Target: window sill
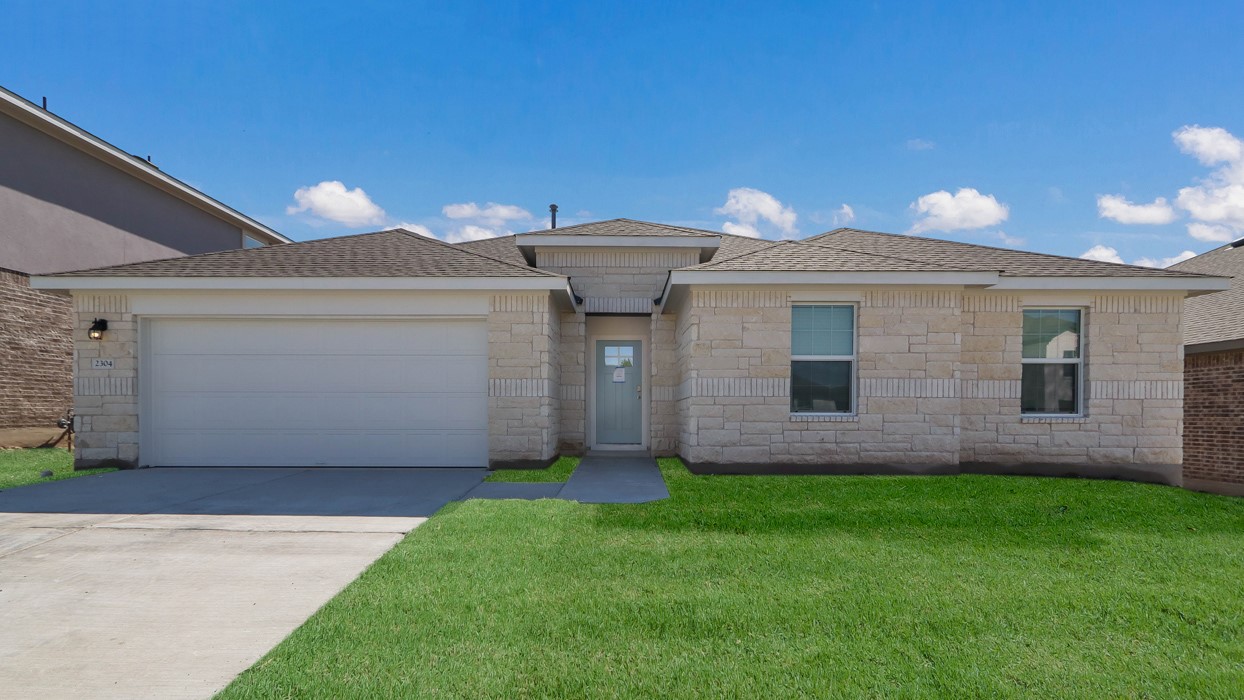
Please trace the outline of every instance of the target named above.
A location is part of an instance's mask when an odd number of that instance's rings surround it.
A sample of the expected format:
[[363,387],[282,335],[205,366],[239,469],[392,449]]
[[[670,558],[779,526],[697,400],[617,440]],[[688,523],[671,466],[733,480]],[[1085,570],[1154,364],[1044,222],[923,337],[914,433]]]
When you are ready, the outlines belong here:
[[1072,415],[1056,414],[1030,414],[1028,415],[1021,415],[1021,423],[1082,423],[1088,421],[1088,416],[1081,414]]
[[824,413],[791,413],[789,416],[789,422],[858,422],[859,418],[858,414]]

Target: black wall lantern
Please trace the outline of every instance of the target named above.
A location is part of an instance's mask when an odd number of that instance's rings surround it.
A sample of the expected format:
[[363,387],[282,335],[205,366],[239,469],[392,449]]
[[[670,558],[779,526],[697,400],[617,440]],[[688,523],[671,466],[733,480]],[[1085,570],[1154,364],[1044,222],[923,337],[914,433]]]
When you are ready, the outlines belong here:
[[93,340],[101,340],[105,331],[107,330],[108,324],[106,320],[96,318],[88,331],[88,337]]

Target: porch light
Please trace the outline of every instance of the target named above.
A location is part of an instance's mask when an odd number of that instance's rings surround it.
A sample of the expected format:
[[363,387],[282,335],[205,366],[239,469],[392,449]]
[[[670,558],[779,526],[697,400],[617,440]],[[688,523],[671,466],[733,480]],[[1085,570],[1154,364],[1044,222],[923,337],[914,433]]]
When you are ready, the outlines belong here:
[[88,331],[88,337],[93,340],[101,340],[105,331],[107,330],[108,324],[106,320],[97,318],[93,322]]

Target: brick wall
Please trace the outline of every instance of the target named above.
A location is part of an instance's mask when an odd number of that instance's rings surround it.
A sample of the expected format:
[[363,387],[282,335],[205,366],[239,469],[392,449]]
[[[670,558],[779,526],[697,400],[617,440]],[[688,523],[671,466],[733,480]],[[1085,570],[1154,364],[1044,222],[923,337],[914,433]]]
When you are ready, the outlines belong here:
[[66,413],[72,403],[72,305],[69,298],[30,289],[28,276],[0,268],[0,428],[51,427]]
[[1244,350],[1230,350],[1221,352],[1189,354],[1185,362],[1184,472],[1184,478],[1244,485]]

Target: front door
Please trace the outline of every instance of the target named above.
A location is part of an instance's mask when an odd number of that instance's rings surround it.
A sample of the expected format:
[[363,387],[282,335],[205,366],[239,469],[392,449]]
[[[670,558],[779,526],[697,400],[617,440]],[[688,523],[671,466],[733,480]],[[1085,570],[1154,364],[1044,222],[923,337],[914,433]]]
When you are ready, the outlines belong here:
[[596,345],[595,423],[597,444],[612,445],[642,445],[643,398],[641,345],[640,341],[599,340]]

